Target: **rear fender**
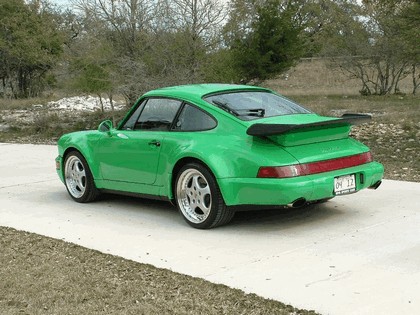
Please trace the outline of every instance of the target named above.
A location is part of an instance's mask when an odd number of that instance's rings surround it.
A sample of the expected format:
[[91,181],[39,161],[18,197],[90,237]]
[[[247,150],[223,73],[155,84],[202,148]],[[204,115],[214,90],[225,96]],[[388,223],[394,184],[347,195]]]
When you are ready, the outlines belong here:
[[161,151],[161,158],[168,157],[168,163],[165,163],[167,168],[159,170],[161,180],[158,184],[165,190],[162,194],[173,199],[172,186],[176,177],[176,173],[180,166],[191,161],[200,162],[212,172],[217,181],[228,178],[256,178],[259,167],[266,165],[273,165],[274,161],[279,161],[285,165],[298,163],[295,158],[278,145],[267,139],[252,137],[242,138],[237,139],[242,141],[242,144],[221,139],[215,144],[207,143],[206,146],[202,145],[203,141],[198,141],[194,143],[190,143],[187,148],[177,148],[176,152],[167,152]]

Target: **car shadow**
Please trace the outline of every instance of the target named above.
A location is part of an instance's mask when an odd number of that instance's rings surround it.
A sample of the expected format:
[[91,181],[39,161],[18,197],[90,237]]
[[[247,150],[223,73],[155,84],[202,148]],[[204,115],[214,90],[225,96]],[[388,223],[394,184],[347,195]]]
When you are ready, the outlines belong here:
[[344,216],[352,215],[333,200],[322,204],[314,204],[299,208],[292,208],[259,210],[251,211],[237,212],[229,225],[225,228],[228,229],[229,226],[244,229],[250,228],[254,231],[260,229],[266,231],[271,229],[274,230],[283,230],[304,225],[311,225],[316,223],[328,221],[332,224],[337,221],[341,221]]
[[[266,232],[270,230],[284,230],[297,227],[304,225],[312,225],[317,222],[329,221],[330,225],[343,220],[343,216],[350,216],[352,212],[344,205],[333,200],[325,203],[311,205],[300,208],[282,208],[246,211],[238,211],[230,223],[213,230],[222,230],[230,234],[229,230],[237,231],[238,229],[257,232],[260,230]],[[189,228],[178,212],[176,207],[167,201],[157,200],[138,197],[113,194],[103,194],[100,198],[92,203],[101,208],[114,208],[122,214],[126,213],[131,215],[146,214],[157,218],[155,220],[161,220],[163,224],[171,223],[179,227],[185,228]]]
[[110,205],[115,206],[119,209],[129,210],[137,212],[164,213],[172,214],[177,215],[177,211],[176,207],[169,202],[170,201],[150,199],[137,196],[133,196],[114,194],[106,193],[108,194],[102,194],[94,203],[101,203]]

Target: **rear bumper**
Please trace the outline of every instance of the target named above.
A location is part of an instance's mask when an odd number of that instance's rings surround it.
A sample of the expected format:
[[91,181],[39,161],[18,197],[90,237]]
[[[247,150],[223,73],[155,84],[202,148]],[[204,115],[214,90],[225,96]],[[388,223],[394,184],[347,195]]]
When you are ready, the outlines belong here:
[[272,178],[235,178],[217,179],[226,204],[229,206],[244,205],[286,205],[300,198],[304,198],[308,201],[312,201],[335,197],[333,190],[334,184],[334,177],[351,174],[356,174],[356,191],[370,187],[382,179],[384,171],[382,164],[375,162],[371,162],[363,165],[329,172],[311,175],[280,179]]

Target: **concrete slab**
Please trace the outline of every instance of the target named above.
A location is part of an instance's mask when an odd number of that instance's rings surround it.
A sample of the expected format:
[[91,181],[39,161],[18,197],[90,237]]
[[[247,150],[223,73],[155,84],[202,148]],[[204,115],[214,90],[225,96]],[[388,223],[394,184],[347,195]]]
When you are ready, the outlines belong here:
[[336,198],[325,204],[294,210],[278,210],[238,213],[230,225],[208,231],[191,229],[169,203],[124,197],[112,196],[91,204],[78,204],[72,201],[55,173],[56,148],[52,146],[0,144],[0,224],[76,243],[86,247],[216,282],[291,304],[297,307],[316,310],[325,314],[420,314],[420,183],[385,181],[377,191],[370,190]]

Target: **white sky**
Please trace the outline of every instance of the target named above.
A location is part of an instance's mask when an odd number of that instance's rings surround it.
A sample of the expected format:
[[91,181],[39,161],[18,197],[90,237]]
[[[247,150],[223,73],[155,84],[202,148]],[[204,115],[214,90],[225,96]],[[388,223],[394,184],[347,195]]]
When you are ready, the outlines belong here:
[[61,6],[65,7],[70,5],[70,1],[66,0],[50,0],[50,2],[57,4]]

